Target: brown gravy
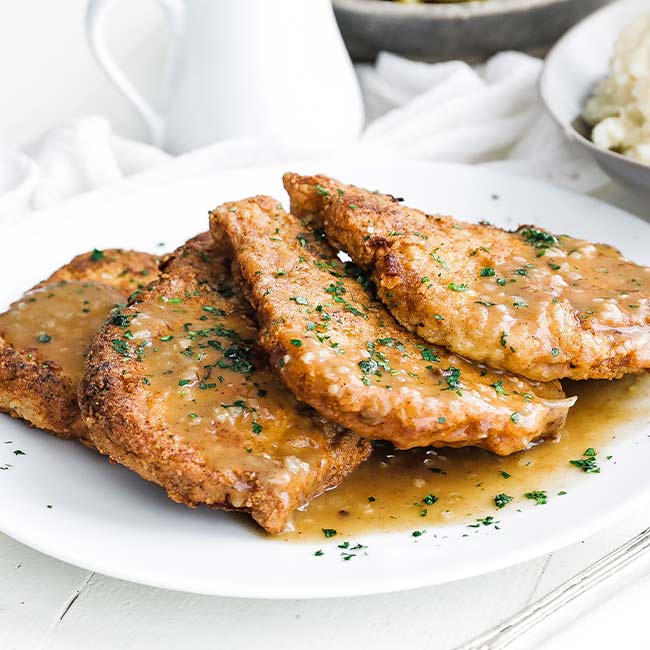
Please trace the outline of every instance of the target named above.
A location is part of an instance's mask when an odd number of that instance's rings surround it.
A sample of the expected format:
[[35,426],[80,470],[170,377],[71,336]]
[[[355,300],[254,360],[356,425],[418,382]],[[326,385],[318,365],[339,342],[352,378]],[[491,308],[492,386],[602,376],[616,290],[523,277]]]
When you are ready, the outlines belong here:
[[[549,501],[562,497],[561,492],[570,491],[572,480],[582,471],[568,462],[573,459],[584,459],[583,453],[591,447],[597,451],[596,463],[605,471],[607,464],[616,461],[615,457],[608,458],[607,446],[615,437],[616,426],[644,415],[650,419],[650,404],[638,399],[650,393],[650,374],[613,381],[566,382],[567,395],[578,395],[578,401],[571,411],[560,442],[549,441],[508,457],[500,457],[479,449],[438,449],[426,448],[398,452],[388,446],[377,447],[374,455],[336,489],[323,494],[295,516],[295,531],[285,535],[285,539],[324,540],[323,529],[335,529],[339,537],[379,531],[414,530],[447,524],[467,524],[488,516],[497,517],[527,501],[524,493],[545,490]],[[501,511],[495,506],[494,496],[504,494],[514,498]],[[594,481],[603,478],[593,474]]]
[[125,299],[119,291],[104,283],[72,281],[62,281],[29,292],[11,306],[8,311],[0,315],[0,334],[9,343],[20,349],[33,351],[38,359],[57,363],[72,379],[77,380],[81,377],[86,349],[91,338],[103,322],[111,308]]

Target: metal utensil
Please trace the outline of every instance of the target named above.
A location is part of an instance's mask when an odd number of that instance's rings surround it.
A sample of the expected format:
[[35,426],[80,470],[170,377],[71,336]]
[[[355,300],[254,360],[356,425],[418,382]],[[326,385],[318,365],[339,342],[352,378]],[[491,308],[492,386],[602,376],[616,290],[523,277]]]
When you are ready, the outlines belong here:
[[650,550],[650,527],[597,561],[543,597],[534,602],[513,616],[461,646],[455,650],[499,650],[506,647],[523,634],[561,608],[627,566]]

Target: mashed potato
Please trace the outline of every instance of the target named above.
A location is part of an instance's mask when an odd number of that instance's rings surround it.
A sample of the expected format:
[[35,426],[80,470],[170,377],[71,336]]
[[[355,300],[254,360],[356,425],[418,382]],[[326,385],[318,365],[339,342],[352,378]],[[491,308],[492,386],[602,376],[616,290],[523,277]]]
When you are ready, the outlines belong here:
[[637,19],[623,30],[616,44],[609,76],[598,84],[594,96],[588,101],[583,115],[586,121],[594,126],[592,136],[594,143],[601,147],[617,151],[644,163],[650,164],[650,14]]

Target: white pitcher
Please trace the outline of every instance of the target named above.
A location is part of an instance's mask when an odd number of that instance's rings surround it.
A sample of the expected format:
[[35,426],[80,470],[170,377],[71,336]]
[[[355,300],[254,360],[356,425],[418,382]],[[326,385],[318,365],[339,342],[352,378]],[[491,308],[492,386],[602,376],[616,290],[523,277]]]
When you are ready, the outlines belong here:
[[132,84],[108,51],[104,38],[103,21],[111,5],[118,0],[89,0],[86,27],[92,50],[107,74],[145,120],[153,143],[177,154],[228,137],[258,135],[302,141],[349,141],[360,133],[364,119],[360,89],[350,60],[337,27],[330,0],[157,0],[171,25],[176,44],[163,110],[157,112]]

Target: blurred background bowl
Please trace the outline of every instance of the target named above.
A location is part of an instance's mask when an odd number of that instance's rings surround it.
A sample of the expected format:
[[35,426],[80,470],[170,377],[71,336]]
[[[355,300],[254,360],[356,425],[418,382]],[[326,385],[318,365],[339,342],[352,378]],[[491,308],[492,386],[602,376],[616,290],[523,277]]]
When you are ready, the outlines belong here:
[[596,146],[590,139],[591,129],[581,117],[586,103],[593,92],[598,81],[607,76],[615,42],[623,28],[640,16],[650,11],[650,0],[621,0],[601,9],[574,27],[556,44],[547,57],[540,82],[540,92],[547,109],[569,138],[593,157],[600,166],[609,176],[630,188],[646,193],[650,192],[650,166],[618,153]]
[[426,4],[407,4],[382,0],[333,0],[336,16],[344,39],[353,58],[358,61],[372,61],[382,49],[412,58],[430,61],[460,58],[469,61],[482,60],[501,50],[512,49],[542,54],[568,29],[589,13],[605,4],[610,0],[483,0],[466,2]]

